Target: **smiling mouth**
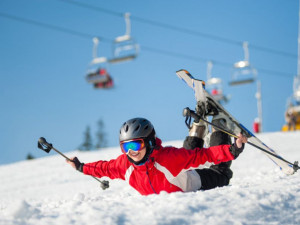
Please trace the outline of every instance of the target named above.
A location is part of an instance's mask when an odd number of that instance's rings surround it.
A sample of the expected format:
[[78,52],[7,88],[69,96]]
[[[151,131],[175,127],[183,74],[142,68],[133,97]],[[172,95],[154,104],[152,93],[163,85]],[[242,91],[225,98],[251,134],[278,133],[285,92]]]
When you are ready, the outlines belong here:
[[130,153],[130,157],[131,156],[135,157],[139,155],[139,152],[137,152],[131,151]]

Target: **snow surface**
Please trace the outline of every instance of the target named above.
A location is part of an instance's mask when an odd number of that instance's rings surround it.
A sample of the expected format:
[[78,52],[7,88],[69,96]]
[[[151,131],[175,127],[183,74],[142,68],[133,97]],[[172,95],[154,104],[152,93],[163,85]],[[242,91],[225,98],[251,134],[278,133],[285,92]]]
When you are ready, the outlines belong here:
[[[71,168],[60,155],[47,156],[43,158],[0,166],[0,224],[6,225],[13,224],[98,224],[168,224],[172,225],[197,224],[300,224],[300,171],[292,176],[288,176],[282,173],[274,163],[258,150],[246,144],[245,152],[231,165],[235,175],[229,186],[206,191],[202,191],[187,193],[162,193],[158,195],[142,196],[122,180],[116,180],[110,181],[110,188],[104,191],[100,187],[99,183],[89,176],[85,176]],[[279,152],[288,161],[300,160],[300,132],[281,133],[277,132],[258,135],[265,143]],[[117,157],[121,153],[118,147],[89,152],[74,151],[65,154],[70,157],[76,155],[82,162],[90,162],[102,159],[109,159]],[[163,145],[182,146],[182,141],[167,142]]]

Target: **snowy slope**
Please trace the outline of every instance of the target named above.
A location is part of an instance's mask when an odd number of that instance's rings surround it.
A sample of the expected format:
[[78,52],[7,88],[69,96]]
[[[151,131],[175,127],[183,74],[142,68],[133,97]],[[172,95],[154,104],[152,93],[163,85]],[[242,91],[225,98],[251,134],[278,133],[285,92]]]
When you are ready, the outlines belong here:
[[[233,164],[234,177],[229,186],[208,191],[201,191],[193,193],[178,193],[142,196],[130,187],[126,182],[119,180],[110,181],[110,188],[104,191],[100,187],[99,183],[91,178],[73,170],[60,155],[50,156],[39,159],[0,166],[0,224],[89,224],[176,224],[180,225],[185,224],[300,224],[300,171],[292,176],[286,176],[264,155],[258,150],[246,145],[245,151]],[[265,143],[281,153],[284,158],[290,161],[300,160],[300,132],[288,133],[278,133],[267,133],[259,136]],[[89,152],[73,152],[65,154],[70,157],[76,155],[84,162],[89,162],[104,159],[114,158],[121,153],[118,147]],[[180,146],[183,142],[177,141],[163,144]]]

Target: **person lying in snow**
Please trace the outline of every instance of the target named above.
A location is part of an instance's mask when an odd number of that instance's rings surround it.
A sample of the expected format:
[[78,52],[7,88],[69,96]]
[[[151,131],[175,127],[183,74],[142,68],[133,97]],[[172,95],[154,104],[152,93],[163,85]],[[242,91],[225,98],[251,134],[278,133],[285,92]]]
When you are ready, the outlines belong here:
[[66,160],[72,167],[85,174],[100,177],[106,176],[112,179],[120,179],[125,180],[142,195],[159,194],[162,190],[169,193],[180,191],[185,192],[210,189],[223,186],[228,185],[233,173],[230,169],[231,160],[236,159],[242,151],[247,140],[246,136],[240,135],[232,146],[230,136],[219,131],[215,131],[211,134],[210,147],[203,148],[204,141],[200,137],[203,133],[204,125],[193,123],[193,127],[198,131],[198,136],[190,136],[186,137],[183,148],[167,147],[162,147],[162,141],[156,137],[155,130],[151,122],[143,118],[133,118],[124,123],[120,130],[119,138],[121,150],[123,154],[116,158],[108,161],[99,161],[85,164],[80,162],[77,157],[71,158],[71,161]]

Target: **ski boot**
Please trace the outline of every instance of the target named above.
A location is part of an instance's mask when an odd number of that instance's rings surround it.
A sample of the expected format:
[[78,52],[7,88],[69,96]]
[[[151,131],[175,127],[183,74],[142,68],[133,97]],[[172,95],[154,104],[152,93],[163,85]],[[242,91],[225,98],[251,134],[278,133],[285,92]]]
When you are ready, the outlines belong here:
[[204,144],[204,140],[202,139],[206,136],[208,129],[208,128],[207,124],[202,121],[194,121],[190,129],[189,130],[189,136],[187,136],[184,142],[183,147],[186,149],[193,149],[197,147],[202,148]]

